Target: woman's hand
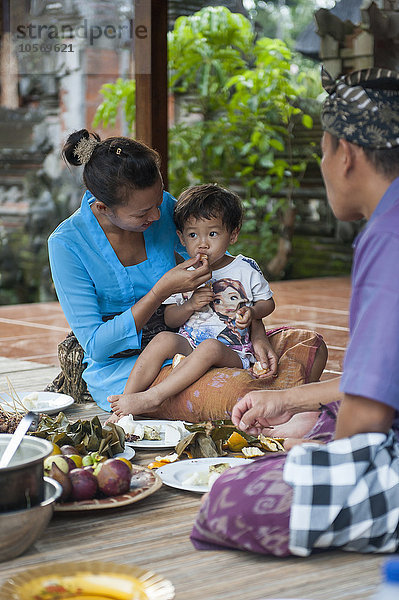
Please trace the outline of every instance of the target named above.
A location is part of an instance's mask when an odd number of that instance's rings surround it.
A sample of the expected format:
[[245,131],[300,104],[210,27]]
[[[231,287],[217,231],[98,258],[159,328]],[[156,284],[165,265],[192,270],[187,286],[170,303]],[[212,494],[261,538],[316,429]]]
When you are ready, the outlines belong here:
[[235,426],[252,435],[258,435],[261,433],[270,433],[270,429],[277,425],[285,423],[292,417],[293,413],[289,410],[288,399],[286,390],[262,390],[251,392],[245,395],[234,407],[232,413],[232,421]]
[[[153,293],[160,299],[160,303],[173,294],[191,291],[203,284],[211,278],[211,271],[209,267],[208,261],[201,262],[198,255],[183,262],[165,273],[152,289]],[[189,268],[198,265],[194,270]]]

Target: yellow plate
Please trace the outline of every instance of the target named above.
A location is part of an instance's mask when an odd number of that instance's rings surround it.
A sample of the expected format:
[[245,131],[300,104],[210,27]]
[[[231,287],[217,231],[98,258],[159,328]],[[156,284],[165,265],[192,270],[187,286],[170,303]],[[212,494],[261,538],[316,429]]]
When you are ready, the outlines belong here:
[[85,562],[49,563],[25,571],[9,579],[0,589],[0,600],[168,600],[172,600],[174,596],[174,588],[171,582],[152,572],[136,566],[122,565],[110,562],[98,561],[89,561]]

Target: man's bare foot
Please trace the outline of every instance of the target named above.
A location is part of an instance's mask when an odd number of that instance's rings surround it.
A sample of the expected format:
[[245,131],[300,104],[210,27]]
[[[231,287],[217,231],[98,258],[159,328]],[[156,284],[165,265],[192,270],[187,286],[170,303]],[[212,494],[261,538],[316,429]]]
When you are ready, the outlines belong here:
[[158,407],[162,402],[155,388],[151,388],[143,392],[129,394],[113,395],[107,398],[111,405],[111,410],[119,417],[131,414],[136,415],[152,411]]
[[322,441],[304,438],[294,438],[286,437],[284,441],[284,448],[287,452],[292,448],[297,445],[300,445],[306,443],[312,443],[323,444],[323,442]]

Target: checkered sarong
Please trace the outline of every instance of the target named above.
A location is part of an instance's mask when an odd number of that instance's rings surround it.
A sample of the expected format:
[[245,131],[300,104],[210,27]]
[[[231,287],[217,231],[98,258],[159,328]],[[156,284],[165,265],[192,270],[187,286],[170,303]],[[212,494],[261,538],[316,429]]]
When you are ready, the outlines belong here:
[[313,549],[340,548],[348,551],[365,552],[395,552],[399,544],[399,444],[392,431],[388,435],[377,433],[360,434],[334,441],[322,446],[310,443],[294,447],[288,454],[284,470],[284,479],[293,489],[293,499],[290,518],[290,535],[289,550],[295,555],[308,556]]

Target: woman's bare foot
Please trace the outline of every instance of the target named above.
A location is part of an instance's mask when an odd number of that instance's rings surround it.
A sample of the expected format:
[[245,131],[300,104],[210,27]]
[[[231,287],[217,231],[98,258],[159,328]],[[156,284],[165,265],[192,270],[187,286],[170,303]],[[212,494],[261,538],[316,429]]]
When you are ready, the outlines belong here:
[[131,414],[136,415],[146,413],[158,408],[162,401],[159,397],[159,395],[155,388],[151,388],[143,392],[129,394],[113,395],[107,398],[111,405],[111,410],[119,417]]

